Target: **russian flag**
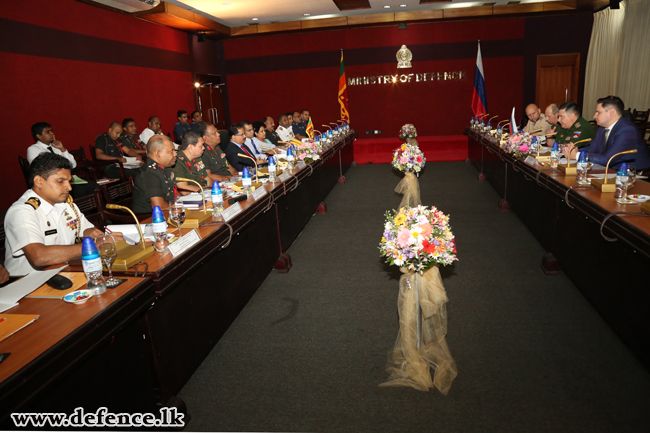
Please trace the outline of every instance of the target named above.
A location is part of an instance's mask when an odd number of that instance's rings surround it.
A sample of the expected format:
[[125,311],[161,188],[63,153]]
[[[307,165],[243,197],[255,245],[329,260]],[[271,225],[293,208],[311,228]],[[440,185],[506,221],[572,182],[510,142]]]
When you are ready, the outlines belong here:
[[474,84],[471,106],[475,117],[481,114],[487,114],[487,108],[484,73],[480,45],[480,41],[479,39]]

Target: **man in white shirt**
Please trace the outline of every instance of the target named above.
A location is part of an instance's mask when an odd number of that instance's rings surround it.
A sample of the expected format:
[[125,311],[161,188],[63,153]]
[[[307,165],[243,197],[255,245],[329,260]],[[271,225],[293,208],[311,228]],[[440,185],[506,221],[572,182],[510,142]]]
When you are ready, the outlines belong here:
[[278,116],[278,123],[279,125],[276,131],[277,135],[279,136],[281,140],[285,142],[289,142],[290,140],[295,138],[292,128],[291,123],[288,118],[286,114],[282,114]]
[[[67,159],[49,152],[45,152],[37,156],[30,165],[29,180],[30,188],[8,209],[4,223],[6,236],[5,243],[6,252],[5,265],[11,276],[20,276],[45,267],[64,262],[81,255],[81,240],[85,235],[94,238],[103,233],[92,225],[84,216],[76,205],[69,200],[71,173],[71,165]],[[114,234],[116,241],[122,240],[121,234]]]
[[265,154],[263,149],[253,140],[255,136],[253,126],[251,122],[245,120],[239,123],[244,129],[245,139],[244,143],[246,144],[249,149],[253,150],[256,158],[260,160],[264,161],[268,159],[268,155]]
[[49,152],[65,157],[70,163],[72,168],[76,168],[76,162],[73,156],[67,150],[60,140],[56,140],[51,125],[45,122],[39,122],[31,126],[32,138],[37,141],[27,149],[27,159],[30,164],[40,154],[44,152]]
[[526,114],[529,120],[523,130],[523,132],[527,132],[533,135],[539,136],[544,135],[549,128],[552,126],[546,121],[545,114],[542,114],[539,108],[536,104],[529,104],[526,108]]
[[145,145],[146,145],[148,141],[152,136],[157,135],[162,135],[161,127],[161,123],[159,118],[155,116],[149,117],[148,127],[143,130],[140,135],[140,138]]

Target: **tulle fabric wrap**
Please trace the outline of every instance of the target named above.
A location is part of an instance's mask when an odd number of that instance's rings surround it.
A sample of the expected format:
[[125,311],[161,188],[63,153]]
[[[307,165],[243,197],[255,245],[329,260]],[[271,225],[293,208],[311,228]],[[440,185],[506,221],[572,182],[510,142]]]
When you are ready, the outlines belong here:
[[[447,328],[446,304],[448,300],[437,265],[436,265],[418,276],[417,285],[421,310],[421,337],[420,348],[418,348],[418,312],[416,294],[416,273],[403,267],[399,269],[405,274],[400,277],[398,303],[399,321],[400,327],[395,346],[389,356],[387,370],[390,374],[387,382],[379,386],[409,386],[422,391],[427,391],[434,387],[446,396],[457,374],[456,363],[452,357],[445,339]],[[432,380],[431,369],[435,370]]]
[[402,208],[406,206],[413,207],[421,205],[419,182],[416,176],[411,172],[406,172],[404,177],[398,184],[395,189],[395,192],[403,195],[399,208]]

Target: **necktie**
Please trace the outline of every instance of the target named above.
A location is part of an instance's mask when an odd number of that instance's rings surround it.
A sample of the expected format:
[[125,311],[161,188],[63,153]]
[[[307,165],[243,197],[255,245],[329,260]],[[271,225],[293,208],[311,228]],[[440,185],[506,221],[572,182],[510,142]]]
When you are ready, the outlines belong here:
[[251,137],[250,141],[251,140],[252,147],[255,152],[255,153],[260,154],[261,152],[257,147],[255,144],[253,139]]
[[254,158],[247,150],[244,144],[242,147],[241,145],[241,148],[244,152],[245,153],[249,156],[253,158]]
[[50,146],[48,146],[48,150],[52,153],[54,154],[54,151],[52,147]]
[[603,144],[601,153],[604,154],[606,151],[607,144],[608,140],[609,132],[610,134],[610,130],[609,128],[605,130]]

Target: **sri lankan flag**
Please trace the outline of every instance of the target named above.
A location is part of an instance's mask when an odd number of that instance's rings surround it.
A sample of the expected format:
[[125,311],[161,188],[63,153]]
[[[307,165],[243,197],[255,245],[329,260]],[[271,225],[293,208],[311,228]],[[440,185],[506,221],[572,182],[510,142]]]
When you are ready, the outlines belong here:
[[307,123],[306,130],[306,132],[309,138],[312,139],[314,138],[314,128],[311,117],[310,117]]
[[343,51],[341,50],[340,70],[339,83],[339,87],[338,96],[340,107],[340,113],[341,119],[348,123],[350,122],[350,119],[348,105],[347,89],[345,72],[344,65]]

